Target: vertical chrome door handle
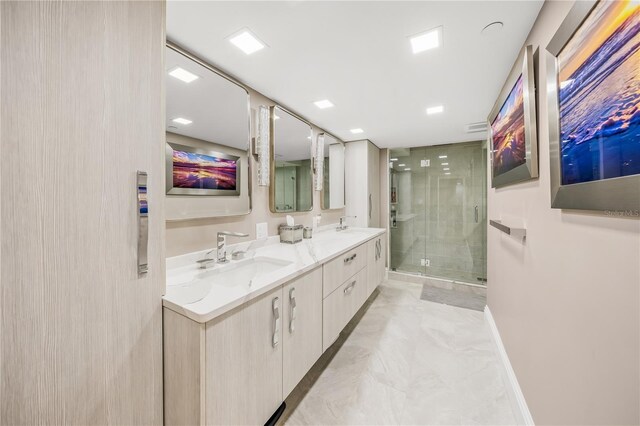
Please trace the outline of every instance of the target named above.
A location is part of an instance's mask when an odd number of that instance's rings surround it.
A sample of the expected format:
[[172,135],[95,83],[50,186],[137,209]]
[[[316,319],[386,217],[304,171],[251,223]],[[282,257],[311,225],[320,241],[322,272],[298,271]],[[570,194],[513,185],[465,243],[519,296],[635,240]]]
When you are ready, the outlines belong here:
[[274,330],[272,338],[272,345],[274,348],[278,346],[279,342],[280,322],[280,314],[279,297],[275,297],[272,302],[273,315],[274,323]]
[[475,218],[475,222],[478,223],[479,217],[479,209],[478,205],[476,205],[474,210],[476,211],[474,212]]
[[136,181],[137,194],[138,228],[138,260],[137,264],[138,268],[138,274],[141,275],[148,273],[148,237],[149,229],[148,216],[149,214],[147,192],[148,184],[148,176],[146,172],[138,171]]
[[372,211],[372,195],[370,192],[368,200],[368,213],[369,219],[371,219]]
[[293,333],[295,329],[296,310],[297,302],[296,304],[295,291],[295,287],[290,289],[289,295],[290,303],[290,311],[289,332]]

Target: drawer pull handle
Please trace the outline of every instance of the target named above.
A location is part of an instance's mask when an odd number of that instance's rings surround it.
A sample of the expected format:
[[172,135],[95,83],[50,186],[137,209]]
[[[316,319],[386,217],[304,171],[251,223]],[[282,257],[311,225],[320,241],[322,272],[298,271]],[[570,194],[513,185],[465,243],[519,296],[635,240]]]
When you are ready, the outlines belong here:
[[352,261],[356,258],[357,254],[358,253],[354,253],[353,255],[344,259],[344,263],[348,263]]
[[290,301],[290,306],[291,312],[290,310],[289,333],[293,333],[295,329],[296,309],[296,304],[297,306],[295,295],[295,287],[290,289],[289,295]]
[[274,348],[278,346],[279,342],[280,320],[279,297],[274,297],[272,304],[274,323],[274,332],[272,338],[272,345]]
[[343,290],[344,294],[349,294],[353,289],[356,283],[356,280],[355,280],[352,282]]

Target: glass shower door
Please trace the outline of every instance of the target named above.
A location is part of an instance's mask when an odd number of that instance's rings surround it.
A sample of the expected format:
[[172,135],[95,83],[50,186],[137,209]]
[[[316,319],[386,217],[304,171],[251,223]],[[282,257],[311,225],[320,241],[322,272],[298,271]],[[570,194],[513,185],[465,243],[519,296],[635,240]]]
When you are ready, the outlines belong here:
[[390,177],[391,199],[391,266],[393,270],[482,285],[486,280],[486,151],[481,142],[474,142],[391,151]]

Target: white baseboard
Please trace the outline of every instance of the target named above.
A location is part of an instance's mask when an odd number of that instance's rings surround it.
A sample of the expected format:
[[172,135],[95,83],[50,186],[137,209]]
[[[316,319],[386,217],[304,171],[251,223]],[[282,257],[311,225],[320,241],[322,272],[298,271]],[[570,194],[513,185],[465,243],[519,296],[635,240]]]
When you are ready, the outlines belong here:
[[515,414],[516,414],[518,423],[527,426],[533,426],[534,422],[521,389],[514,371],[512,367],[507,354],[495,322],[488,306],[485,306],[484,312],[486,321],[488,325],[500,359],[503,371],[503,376],[506,381],[507,392]]

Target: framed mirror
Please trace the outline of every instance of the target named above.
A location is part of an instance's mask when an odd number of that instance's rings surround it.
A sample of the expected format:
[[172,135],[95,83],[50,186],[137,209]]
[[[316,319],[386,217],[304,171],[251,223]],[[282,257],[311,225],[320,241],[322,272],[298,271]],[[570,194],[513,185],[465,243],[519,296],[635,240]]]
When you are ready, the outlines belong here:
[[322,188],[321,199],[321,209],[326,210],[340,209],[345,207],[345,182],[344,177],[345,173],[344,164],[344,155],[345,147],[343,142],[325,132],[324,145],[324,160],[323,165],[324,171],[323,176],[324,180]]
[[251,210],[251,187],[249,154],[250,128],[250,114],[249,93],[245,88],[195,56],[175,45],[167,42],[166,53],[166,153],[165,157],[166,171],[166,219],[170,221],[249,214]]
[[313,194],[312,147],[312,130],[310,125],[296,116],[279,106],[272,106],[270,110],[270,149],[271,155],[270,168],[270,210],[275,213],[284,213],[310,211],[313,207]]

